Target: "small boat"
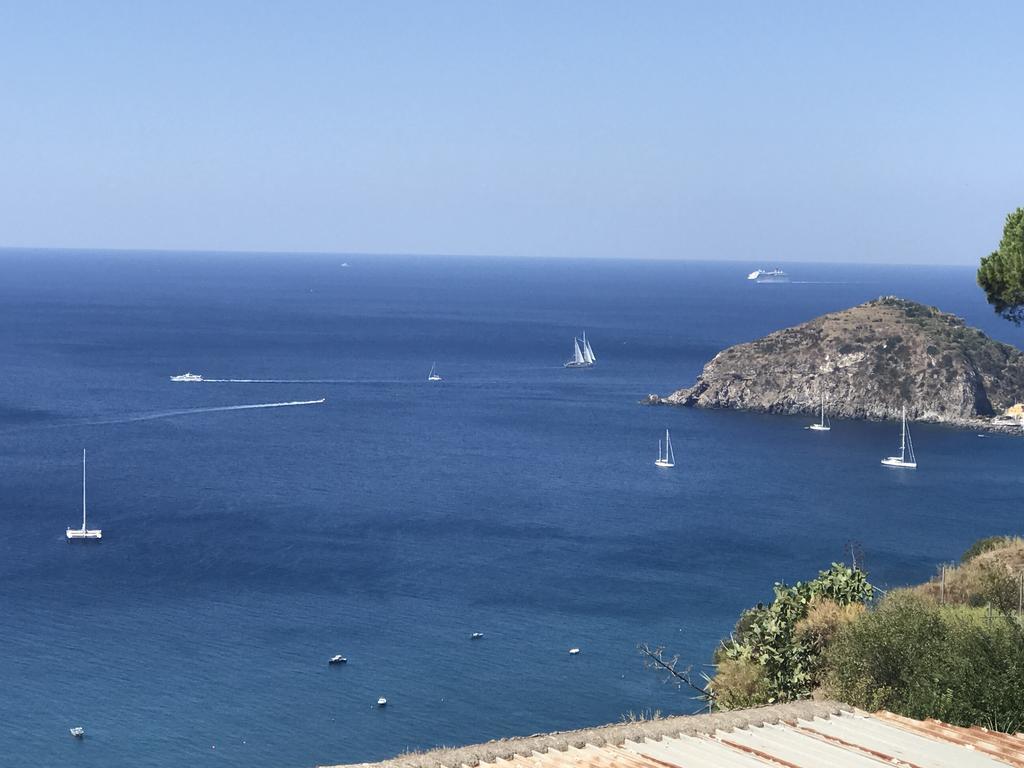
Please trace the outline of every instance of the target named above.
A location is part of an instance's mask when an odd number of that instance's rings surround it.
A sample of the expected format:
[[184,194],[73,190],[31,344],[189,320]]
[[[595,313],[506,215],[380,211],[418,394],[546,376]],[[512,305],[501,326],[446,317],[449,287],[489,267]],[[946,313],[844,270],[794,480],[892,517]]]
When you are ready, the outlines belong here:
[[568,655],[576,655],[580,654],[580,650],[577,646],[573,648],[569,649],[568,653],[570,654]]
[[662,450],[662,442],[659,438],[658,449],[658,458],[655,463],[657,467],[666,468],[671,468],[675,466],[674,455],[668,428],[665,431],[665,445],[664,456]]
[[347,663],[347,658],[339,654],[330,658],[328,664],[333,665],[343,664]]
[[80,726],[76,726],[69,729],[70,734],[74,737],[79,739],[84,738],[85,732],[84,728]]
[[379,707],[383,707],[387,705],[387,699],[382,696],[378,698],[377,702],[377,706]]
[[906,409],[904,405],[902,409],[902,429],[901,436],[900,455],[887,457],[881,460],[881,464],[892,467],[903,468],[917,468],[916,457],[908,424],[906,418]]
[[173,382],[199,382],[203,381],[203,376],[189,372],[183,374],[171,376],[170,379]]
[[471,639],[476,640],[482,639],[484,636],[482,632],[475,632],[471,634]]
[[86,493],[86,452],[83,448],[82,461],[82,526],[80,529],[68,527],[66,530],[66,537],[68,541],[79,539],[90,540],[98,540],[102,538],[102,529],[87,529],[87,522]]
[[436,372],[436,363],[433,363],[428,376],[427,380],[432,382],[435,381],[442,381],[442,377]]
[[564,368],[586,368],[593,367],[596,363],[597,359],[588,340],[584,331],[581,337],[574,337],[574,358],[564,363]]
[[826,420],[824,395],[822,390],[821,395],[820,419],[819,423],[812,424],[805,428],[814,431],[830,431],[831,427],[830,424],[830,420]]

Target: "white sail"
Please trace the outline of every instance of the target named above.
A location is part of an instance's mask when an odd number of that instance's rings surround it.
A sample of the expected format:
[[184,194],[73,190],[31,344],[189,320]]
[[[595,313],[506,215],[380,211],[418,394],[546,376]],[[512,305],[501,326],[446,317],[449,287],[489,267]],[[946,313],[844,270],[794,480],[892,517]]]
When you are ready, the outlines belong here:
[[579,338],[574,338],[574,362],[578,364],[586,361],[581,351],[579,342]]
[[593,352],[592,348],[589,342],[586,338],[584,333],[584,339],[583,337],[584,345],[583,350],[584,358],[587,363],[592,364],[596,361],[596,357]]
[[672,448],[669,430],[665,429],[664,450],[662,448],[662,442],[659,438],[658,445],[659,449],[658,454],[658,458],[655,463],[657,467],[667,468],[671,468],[675,466],[674,457],[674,453]]

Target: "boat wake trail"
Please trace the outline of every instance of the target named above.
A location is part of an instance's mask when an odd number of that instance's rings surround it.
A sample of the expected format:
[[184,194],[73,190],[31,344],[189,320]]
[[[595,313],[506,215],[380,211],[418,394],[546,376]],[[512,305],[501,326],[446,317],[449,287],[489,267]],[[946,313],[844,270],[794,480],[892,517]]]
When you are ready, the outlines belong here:
[[214,379],[204,378],[202,383],[233,383],[256,384],[276,384],[280,383],[289,384],[356,384],[365,382],[353,379]]
[[316,405],[325,403],[326,397],[315,400],[293,401],[283,402],[204,407],[200,408],[182,409],[108,419],[92,420],[84,423],[95,425],[123,423],[143,421],[196,414],[220,412],[244,410]]

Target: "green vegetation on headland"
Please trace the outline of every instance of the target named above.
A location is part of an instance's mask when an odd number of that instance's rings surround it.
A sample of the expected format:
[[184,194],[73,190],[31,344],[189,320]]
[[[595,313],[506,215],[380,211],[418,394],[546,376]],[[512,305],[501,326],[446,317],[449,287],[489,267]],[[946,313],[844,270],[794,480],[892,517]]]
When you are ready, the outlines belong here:
[[[974,544],[958,565],[945,566],[929,583],[888,592],[879,598],[862,571],[835,563],[813,581],[775,585],[775,598],[769,605],[760,604],[742,613],[731,636],[720,645],[715,658],[716,672],[702,688],[707,701],[718,709],[732,709],[825,696],[871,711],[885,709],[918,719],[932,717],[958,725],[977,725],[1008,732],[1024,729],[1024,621],[1020,615],[1024,586],[1024,538],[994,537]],[[686,673],[671,672],[693,686]]]

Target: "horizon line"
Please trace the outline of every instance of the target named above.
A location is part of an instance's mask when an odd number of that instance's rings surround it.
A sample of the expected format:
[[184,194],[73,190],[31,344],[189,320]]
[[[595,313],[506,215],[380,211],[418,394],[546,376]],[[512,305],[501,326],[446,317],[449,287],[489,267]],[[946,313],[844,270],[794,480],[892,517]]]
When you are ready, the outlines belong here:
[[[249,256],[306,256],[392,258],[398,257],[431,258],[554,260],[650,262],[684,262],[769,264],[768,259],[756,262],[752,259],[733,257],[712,258],[676,256],[585,256],[449,252],[340,251],[320,250],[260,250],[197,248],[193,249],[173,248],[95,247],[0,245],[0,254],[15,251],[33,251],[78,253],[202,255]],[[908,261],[893,261],[882,258],[864,261],[796,259],[772,259],[771,264],[815,264],[934,267],[976,267],[978,263],[969,261],[940,263]]]

